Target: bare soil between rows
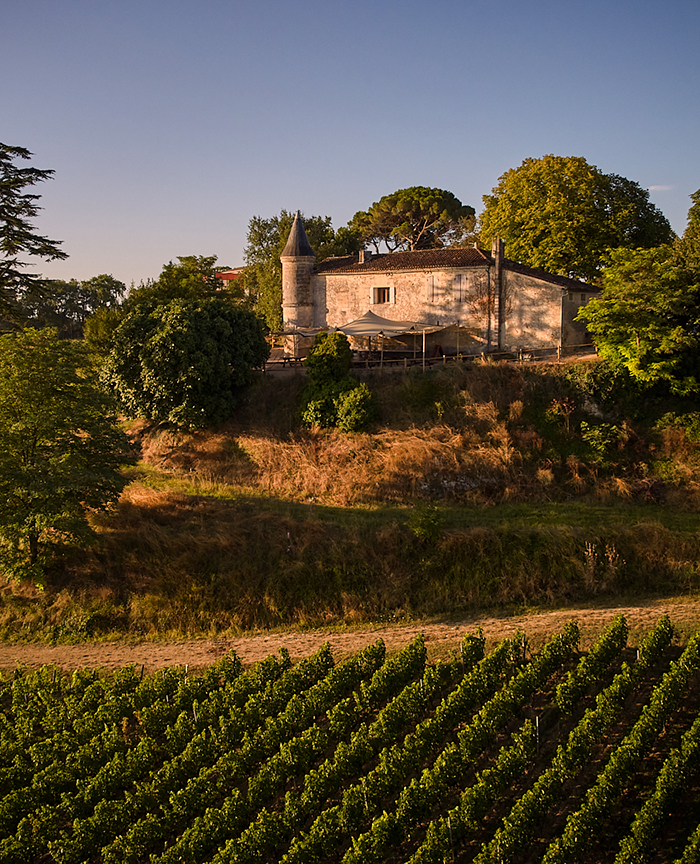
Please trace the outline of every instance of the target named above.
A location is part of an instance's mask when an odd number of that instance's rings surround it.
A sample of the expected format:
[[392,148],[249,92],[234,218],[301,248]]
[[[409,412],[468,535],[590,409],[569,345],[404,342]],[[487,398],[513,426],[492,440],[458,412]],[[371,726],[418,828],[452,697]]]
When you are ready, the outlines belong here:
[[581,627],[581,648],[587,648],[617,614],[625,614],[630,628],[630,642],[635,645],[639,636],[649,631],[663,614],[667,615],[685,638],[700,627],[700,600],[673,600],[658,600],[641,605],[624,605],[595,608],[572,608],[506,616],[465,617],[459,620],[419,622],[372,626],[340,632],[321,630],[259,633],[230,638],[202,639],[168,642],[87,642],[63,645],[0,643],[0,670],[12,672],[18,666],[35,668],[50,664],[67,671],[83,668],[114,670],[132,664],[143,666],[148,673],[164,667],[187,666],[191,669],[202,669],[233,650],[245,665],[250,665],[286,647],[294,661],[314,653],[328,641],[336,659],[341,659],[382,638],[389,652],[396,652],[419,633],[423,633],[431,660],[446,657],[458,649],[463,635],[480,627],[489,644],[523,631],[533,648],[538,646],[572,619]]

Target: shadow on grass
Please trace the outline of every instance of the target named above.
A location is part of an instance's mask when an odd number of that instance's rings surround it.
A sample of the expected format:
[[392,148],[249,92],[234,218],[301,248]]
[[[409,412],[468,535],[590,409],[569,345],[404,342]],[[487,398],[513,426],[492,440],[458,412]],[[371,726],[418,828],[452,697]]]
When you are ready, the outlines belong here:
[[62,641],[113,635],[181,637],[238,633],[261,628],[347,626],[522,608],[541,608],[661,594],[695,592],[699,586],[700,542],[695,514],[672,514],[654,506],[504,505],[499,507],[439,506],[422,512],[412,507],[344,508],[244,495],[221,497],[189,494],[160,480],[147,486],[134,481],[115,514],[98,518],[99,542],[87,550],[66,550],[42,595],[8,591],[0,599],[0,632],[4,638],[31,637]]

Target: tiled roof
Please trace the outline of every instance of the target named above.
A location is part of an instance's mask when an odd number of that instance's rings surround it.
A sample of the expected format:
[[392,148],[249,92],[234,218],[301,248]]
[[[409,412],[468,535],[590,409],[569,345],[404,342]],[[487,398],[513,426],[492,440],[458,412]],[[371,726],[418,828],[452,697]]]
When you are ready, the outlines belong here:
[[230,281],[239,278],[245,268],[243,267],[237,267],[224,270],[217,271],[215,274],[216,277],[221,279],[225,281]]
[[[315,269],[319,274],[354,274],[403,271],[492,266],[495,262],[491,255],[475,247],[459,248],[447,248],[388,253],[374,256],[362,263],[358,263],[358,255],[353,255],[326,259],[318,264]],[[534,277],[572,291],[578,290],[599,291],[596,287],[580,281],[540,270],[506,259],[504,263],[504,269]]]
[[587,292],[598,292],[602,289],[581,281],[556,274],[552,274],[545,271],[529,267],[529,266],[507,259],[504,262],[505,269],[525,275],[528,275],[560,286],[568,291],[584,290]]
[[436,269],[442,267],[463,267],[486,266],[491,262],[490,256],[475,247],[447,248],[388,253],[374,256],[360,265],[357,255],[327,259],[316,266],[316,273],[362,273]]

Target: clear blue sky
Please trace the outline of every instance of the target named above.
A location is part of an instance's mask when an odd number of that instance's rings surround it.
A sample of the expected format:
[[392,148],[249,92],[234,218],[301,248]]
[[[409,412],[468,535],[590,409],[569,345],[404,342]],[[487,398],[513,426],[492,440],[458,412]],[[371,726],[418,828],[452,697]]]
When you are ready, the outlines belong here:
[[37,187],[44,209],[36,224],[42,233],[63,241],[67,262],[37,263],[36,270],[54,278],[86,278],[106,271],[127,283],[157,276],[163,264],[179,255],[217,255],[221,264],[241,265],[249,218],[286,209],[331,216],[336,228],[385,194],[413,184],[446,188],[476,209],[504,171],[547,153],[582,156],[600,168],[640,182],[680,233],[684,230],[690,194],[700,187],[700,4],[695,0],[587,0],[492,0],[488,3],[465,0],[353,0],[19,0],[3,0],[0,21],[0,141],[32,150],[36,167],[56,169],[55,178]]

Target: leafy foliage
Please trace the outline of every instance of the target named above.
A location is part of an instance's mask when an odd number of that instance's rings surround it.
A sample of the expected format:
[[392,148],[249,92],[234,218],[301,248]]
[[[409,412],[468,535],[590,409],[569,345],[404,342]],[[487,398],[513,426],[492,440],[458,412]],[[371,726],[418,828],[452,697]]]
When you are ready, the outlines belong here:
[[40,276],[25,272],[26,262],[20,259],[23,254],[48,261],[68,258],[67,254],[59,248],[61,243],[37,234],[30,220],[37,216],[39,209],[37,202],[40,196],[22,191],[52,177],[54,170],[41,170],[33,167],[19,168],[14,162],[19,159],[28,161],[32,155],[26,148],[0,144],[0,315],[12,318],[18,318],[17,301],[25,292],[40,292],[44,283]]
[[[209,297],[224,297],[245,306],[245,299],[241,290],[224,288],[216,273],[227,268],[216,265],[217,256],[178,256],[177,263],[170,262],[164,265],[158,280],[148,280],[131,289],[121,303],[110,302],[92,303],[90,315],[84,323],[84,336],[90,347],[100,355],[106,357],[111,349],[115,332],[126,316],[137,309],[150,312],[160,305],[176,300],[196,301]],[[96,280],[89,280],[88,288],[96,281],[112,277],[96,277]]]
[[688,223],[682,238],[677,239],[675,246],[676,257],[679,264],[685,269],[696,272],[700,271],[700,189],[689,196],[693,202],[688,213]]
[[696,392],[700,384],[697,356],[700,339],[700,271],[694,272],[680,267],[672,246],[660,246],[652,249],[618,249],[609,254],[603,274],[603,293],[580,310],[578,318],[585,321],[601,356],[617,365],[625,367],[633,378],[645,387],[661,381],[667,382],[673,392],[680,394]]
[[128,459],[128,441],[116,426],[108,401],[97,386],[96,375],[90,367],[85,348],[79,343],[59,340],[54,330],[30,330],[0,336],[0,547],[6,572],[40,579],[50,544],[59,541],[83,542],[93,535],[87,517],[90,510],[106,508],[116,501],[126,482],[117,470],[120,464]]
[[670,242],[672,238],[671,226],[661,212],[649,202],[648,192],[637,183],[615,174],[605,174],[581,157],[560,157],[549,154],[538,159],[528,158],[518,167],[504,173],[490,195],[483,196],[485,208],[480,217],[482,241],[489,242],[496,237],[504,239],[506,256],[536,268],[563,275],[595,282],[600,274],[604,255],[611,249],[649,248]]
[[112,349],[106,365],[105,378],[130,413],[157,421],[167,421],[183,427],[199,427],[226,420],[236,407],[242,389],[252,382],[255,369],[261,366],[270,354],[260,320],[253,313],[224,298],[211,297],[203,299],[179,299],[157,306],[138,305],[127,315],[115,332]]
[[319,387],[323,387],[338,382],[348,376],[352,365],[352,352],[349,341],[342,332],[322,332],[317,335],[313,345],[304,363],[308,376],[313,383]]
[[673,627],[665,615],[628,659],[620,661],[627,635],[627,623],[619,617],[573,669],[580,633],[572,622],[527,659],[528,642],[520,632],[485,654],[483,634],[464,636],[460,657],[429,665],[422,634],[390,658],[381,640],[337,664],[327,645],[294,665],[285,650],[245,671],[235,654],[224,657],[197,677],[175,667],[144,677],[132,666],[105,677],[83,669],[68,676],[49,666],[0,679],[0,860],[36,862],[52,857],[59,861],[152,862],[306,862],[335,860],[350,864],[392,861],[432,864],[461,859],[485,862],[603,860],[595,838],[617,862],[644,860],[652,851],[670,861],[686,846],[686,860],[695,860],[698,841],[692,808],[676,807],[671,833],[663,824],[700,761],[700,729],[692,683],[700,668],[700,635],[693,636],[679,660],[670,660]]
[[419,502],[411,513],[409,520],[409,529],[419,542],[425,544],[429,544],[433,545],[437,543],[443,532],[444,515],[434,503],[430,502]]
[[125,284],[107,274],[101,274],[86,280],[48,280],[41,291],[32,290],[25,293],[18,305],[22,315],[29,325],[39,327],[49,326],[57,328],[60,336],[70,338],[80,338],[83,334],[86,320],[97,312],[116,314],[121,300],[126,290]]
[[365,383],[359,384],[349,375],[352,362],[352,352],[347,337],[340,332],[327,333],[322,332],[317,335],[314,343],[305,361],[309,382],[302,393],[301,419],[305,425],[325,428],[334,426],[345,432],[362,432],[377,414],[373,396]]
[[372,421],[376,420],[377,410],[373,395],[366,383],[362,382],[349,390],[340,393],[335,400],[336,418],[336,427],[343,432],[351,433],[364,431]]
[[447,246],[460,242],[474,227],[474,208],[463,204],[450,191],[434,188],[417,186],[399,190],[372,204],[368,211],[360,211],[354,215],[350,223],[350,228],[358,232],[362,238],[363,243],[373,245],[378,253],[382,243],[391,251],[423,249]]
[[[283,209],[279,215],[269,218],[254,216],[249,222],[245,256],[246,268],[243,278],[243,283],[246,294],[254,304],[256,309],[264,318],[270,330],[279,330],[282,326],[282,271],[280,257],[288,238],[294,219],[294,214]],[[362,246],[358,233],[351,228],[340,228],[337,232],[333,229],[330,217],[311,216],[307,217],[302,215],[305,231],[318,262],[329,257],[348,254],[358,251]]]
[[[174,300],[196,300],[219,295],[224,291],[221,280],[217,278],[217,272],[228,268],[216,265],[217,256],[178,256],[178,264],[170,262],[164,265],[157,280],[144,283],[130,291],[123,304],[124,312],[130,312],[136,308],[151,309]],[[242,299],[237,294],[232,299]],[[232,297],[227,291],[225,296]]]

